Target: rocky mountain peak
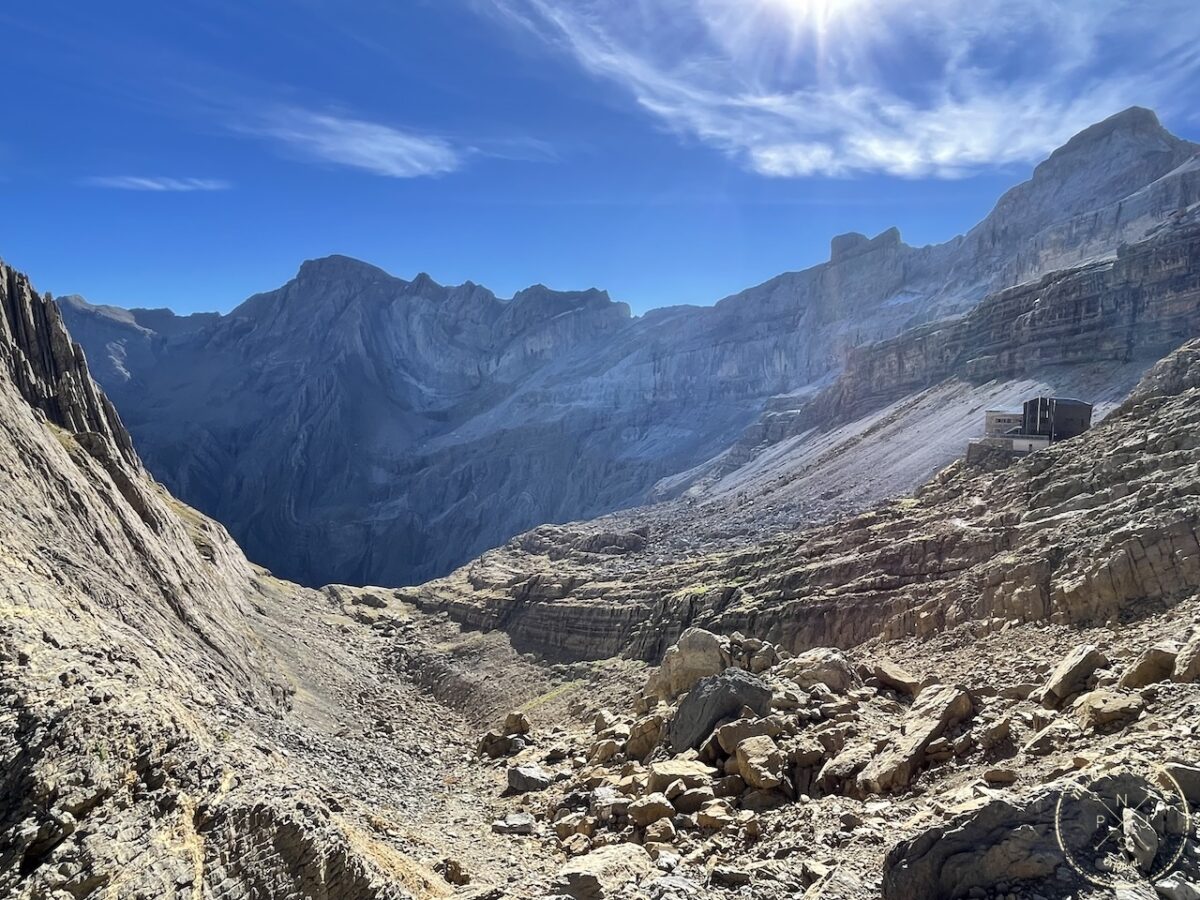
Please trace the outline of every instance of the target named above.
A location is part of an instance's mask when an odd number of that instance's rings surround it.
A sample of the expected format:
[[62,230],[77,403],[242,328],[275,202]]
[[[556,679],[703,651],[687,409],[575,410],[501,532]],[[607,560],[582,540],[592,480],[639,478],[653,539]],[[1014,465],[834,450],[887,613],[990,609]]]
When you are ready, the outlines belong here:
[[1104,151],[1106,143],[1116,140],[1139,144],[1146,149],[1153,150],[1161,147],[1166,148],[1188,143],[1173,135],[1163,127],[1155,112],[1146,108],[1134,106],[1113,115],[1084,129],[1051,154],[1046,163],[1078,154]]
[[865,235],[857,232],[851,232],[835,236],[831,241],[830,261],[836,263],[864,253],[882,249],[896,248],[903,244],[899,229],[893,226],[873,238],[869,238]]
[[[425,274],[407,281],[342,255],[305,262],[296,278],[189,335],[168,339],[140,312],[134,319],[157,333],[147,338],[113,319],[85,318],[68,303],[63,311],[129,425],[151,470],[190,502],[226,520],[254,557],[304,581],[407,583],[439,573],[539,522],[571,520],[639,502],[660,479],[677,477],[723,453],[749,427],[777,434],[782,427],[767,406],[775,396],[801,397],[846,366],[854,348],[893,338],[914,325],[965,315],[992,293],[1108,256],[1171,223],[1200,194],[1200,164],[1190,163],[1195,146],[1166,134],[1151,113],[1133,109],[1083,132],[1005,197],[972,232],[942,244],[909,247],[894,228],[873,236],[850,232],[831,241],[829,262],[775,277],[708,307],[685,307],[637,318],[601,290],[559,292],[537,283],[506,300],[470,283],[443,288]],[[979,375],[998,372],[1001,363],[985,355]],[[903,372],[921,371],[919,360],[903,359]],[[296,451],[295,434],[305,434],[305,451]]]
[[539,283],[517,292],[512,299],[513,304],[551,302],[556,303],[565,308],[573,306],[608,304],[612,301],[607,291],[601,289],[591,288],[579,291],[558,291]]
[[49,295],[41,296],[33,288],[27,277],[0,262],[0,363],[7,368],[9,376],[27,403],[44,414],[51,423],[76,435],[90,434],[99,454],[122,457],[130,465],[138,465],[131,439],[113,406],[92,381],[82,348],[72,341],[63,323],[61,310]]
[[1138,183],[1144,183],[1146,171],[1159,170],[1164,174],[1182,163],[1200,150],[1200,146],[1176,137],[1164,128],[1153,111],[1139,107],[1131,107],[1089,127],[1078,133],[1035,168],[1030,184],[1064,194],[1088,183],[1094,186],[1081,196],[1087,199],[1114,193],[1114,186],[1123,184],[1131,178]]
[[340,281],[369,282],[394,278],[388,273],[377,267],[352,257],[338,254],[332,254],[327,256],[308,260],[302,263],[294,280],[301,283],[316,283]]

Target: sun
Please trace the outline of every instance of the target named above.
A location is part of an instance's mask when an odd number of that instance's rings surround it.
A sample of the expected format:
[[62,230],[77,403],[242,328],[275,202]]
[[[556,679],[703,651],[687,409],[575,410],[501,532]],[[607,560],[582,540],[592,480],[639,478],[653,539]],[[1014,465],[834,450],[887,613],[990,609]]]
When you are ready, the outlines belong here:
[[786,13],[797,20],[816,27],[821,28],[843,18],[866,5],[867,0],[760,0],[763,5]]

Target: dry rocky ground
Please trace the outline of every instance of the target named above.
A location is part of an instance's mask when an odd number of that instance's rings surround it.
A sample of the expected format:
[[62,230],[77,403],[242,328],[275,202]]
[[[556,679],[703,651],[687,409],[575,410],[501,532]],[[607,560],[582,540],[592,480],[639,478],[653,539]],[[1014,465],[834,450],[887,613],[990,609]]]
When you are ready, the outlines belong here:
[[[520,790],[513,809],[534,813],[534,834],[585,861],[602,848],[651,896],[703,894],[923,897],[1044,897],[1112,895],[1077,872],[1058,845],[1058,799],[1071,783],[1132,779],[1163,794],[1155,766],[1167,764],[1194,804],[1200,775],[1200,694],[1194,683],[1199,642],[1200,343],[1169,356],[1100,428],[1014,465],[980,469],[952,465],[914,497],[767,545],[738,550],[696,548],[661,566],[648,560],[677,536],[658,537],[654,518],[538,529],[443,580],[399,595],[482,628],[502,627],[517,644],[543,652],[623,652],[665,664],[629,706],[598,698],[583,712],[598,715],[595,732],[531,716],[533,739],[508,740],[528,724],[517,716],[481,744],[484,755],[499,754]],[[1164,813],[1157,819],[1159,852],[1128,872],[1144,895],[1157,865],[1172,861],[1184,884],[1161,883],[1164,897],[1190,897],[1198,858],[1194,842],[1172,860],[1189,826]],[[731,664],[748,670],[751,683],[713,684]],[[656,888],[650,873],[659,865],[683,880]],[[1119,822],[1127,847],[1142,821]],[[1119,855],[1102,863],[1120,869],[1130,861]],[[680,641],[662,657],[664,635]]]

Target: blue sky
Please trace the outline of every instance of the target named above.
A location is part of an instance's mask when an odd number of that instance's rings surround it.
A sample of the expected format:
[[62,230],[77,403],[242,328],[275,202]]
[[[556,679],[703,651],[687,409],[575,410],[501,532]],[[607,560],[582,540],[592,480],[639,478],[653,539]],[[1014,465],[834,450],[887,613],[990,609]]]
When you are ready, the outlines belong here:
[[824,260],[832,234],[852,230],[873,234],[897,224],[910,244],[944,240],[972,225],[1048,151],[1088,124],[1132,104],[1152,106],[1175,133],[1200,139],[1200,21],[1192,2],[1091,0],[550,0],[191,0],[82,4],[72,0],[44,0],[0,10],[3,128],[0,132],[0,257],[30,273],[40,288],[115,304],[227,310],[250,294],[283,284],[303,259],[337,252],[363,258],[406,278],[425,270],[444,284],[474,279],[504,296],[537,281],[562,289],[600,286],[638,311],[675,303],[707,303],[778,273]]

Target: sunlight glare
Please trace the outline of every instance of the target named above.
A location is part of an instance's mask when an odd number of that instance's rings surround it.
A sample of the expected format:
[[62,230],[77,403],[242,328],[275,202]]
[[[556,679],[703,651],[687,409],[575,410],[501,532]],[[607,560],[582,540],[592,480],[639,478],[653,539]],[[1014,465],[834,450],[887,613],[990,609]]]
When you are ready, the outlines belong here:
[[844,18],[857,8],[865,5],[865,0],[762,0],[764,5],[786,13],[799,22],[820,30],[839,19]]

